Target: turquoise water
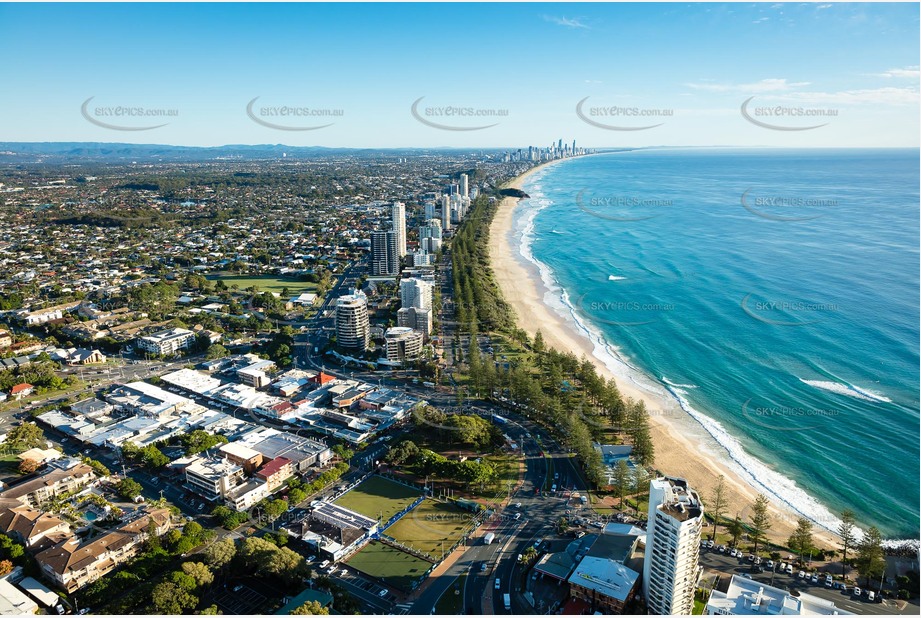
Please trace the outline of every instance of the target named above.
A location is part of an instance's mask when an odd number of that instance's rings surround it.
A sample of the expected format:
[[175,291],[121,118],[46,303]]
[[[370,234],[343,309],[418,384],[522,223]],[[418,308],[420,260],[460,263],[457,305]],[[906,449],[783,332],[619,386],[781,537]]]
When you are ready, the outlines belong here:
[[83,516],[86,521],[91,522],[96,521],[97,517],[97,514],[91,511],[86,511]]
[[522,201],[515,217],[524,256],[537,262],[557,308],[597,341],[596,355],[612,369],[675,403],[674,409],[695,425],[721,456],[731,458],[760,488],[832,530],[841,508],[854,509],[861,525],[875,524],[890,538],[917,538],[919,525],[919,195],[918,150],[644,150],[573,159],[538,171],[524,185],[532,199]]

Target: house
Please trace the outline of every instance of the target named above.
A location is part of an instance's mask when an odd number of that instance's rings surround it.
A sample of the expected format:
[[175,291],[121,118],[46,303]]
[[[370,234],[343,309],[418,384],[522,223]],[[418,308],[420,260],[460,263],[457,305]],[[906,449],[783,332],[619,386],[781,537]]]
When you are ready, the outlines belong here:
[[21,383],[12,387],[10,394],[15,400],[21,400],[22,398],[30,396],[34,391],[34,386],[28,383]]
[[99,350],[80,348],[73,351],[69,356],[67,360],[68,364],[73,365],[85,365],[102,363],[106,362],[106,358]]
[[56,585],[71,594],[110,572],[139,553],[151,530],[159,537],[170,529],[170,513],[168,509],[155,509],[121,525],[102,535],[87,541],[81,541],[78,537],[72,536],[36,554],[35,558],[45,576]]
[[59,459],[63,456],[61,452],[52,448],[46,449],[32,448],[17,455],[21,462],[28,459],[34,461],[40,465]]
[[8,347],[12,345],[13,341],[12,335],[9,331],[5,330],[0,330],[0,349]]

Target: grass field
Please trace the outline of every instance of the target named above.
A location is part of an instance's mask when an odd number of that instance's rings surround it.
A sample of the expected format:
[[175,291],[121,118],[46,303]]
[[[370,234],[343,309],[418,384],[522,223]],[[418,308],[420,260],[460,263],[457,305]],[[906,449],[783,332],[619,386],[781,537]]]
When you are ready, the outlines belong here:
[[236,285],[241,291],[255,285],[261,292],[276,292],[280,294],[286,286],[292,295],[315,290],[316,284],[291,278],[267,276],[255,276],[222,274],[206,275],[206,279],[214,281],[221,280],[229,287]]
[[373,541],[346,562],[349,566],[370,576],[382,579],[389,585],[405,591],[411,590],[414,582],[423,578],[432,564],[409,554],[377,541]]
[[384,532],[404,545],[429,554],[440,561],[442,549],[449,550],[463,535],[469,528],[472,513],[461,510],[451,504],[442,503],[431,499],[426,499]]
[[422,492],[379,476],[372,476],[355,488],[350,490],[334,503],[371,518],[382,517],[382,522],[386,523],[391,517],[405,508],[421,495]]

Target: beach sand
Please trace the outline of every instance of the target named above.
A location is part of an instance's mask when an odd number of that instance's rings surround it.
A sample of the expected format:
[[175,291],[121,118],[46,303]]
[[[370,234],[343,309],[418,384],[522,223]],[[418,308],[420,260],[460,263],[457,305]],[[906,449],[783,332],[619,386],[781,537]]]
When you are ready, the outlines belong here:
[[[536,267],[524,261],[518,252],[520,240],[513,238],[513,213],[519,199],[506,197],[500,204],[490,229],[489,240],[490,263],[497,283],[505,299],[515,311],[518,325],[532,336],[539,330],[548,345],[562,351],[570,350],[593,361],[601,375],[615,380],[623,396],[644,401],[649,411],[666,409],[668,405],[632,384],[616,376],[592,354],[594,343],[545,304],[544,297],[547,291]],[[666,414],[651,413],[650,428],[655,450],[655,468],[668,475],[685,478],[698,492],[706,507],[713,494],[719,475],[724,475],[728,507],[724,516],[731,517],[739,513],[744,521],[748,521],[749,507],[759,492],[744,479],[728,457],[713,456],[714,452],[722,449],[714,440],[705,445],[698,442],[698,438],[681,429],[680,424]],[[784,544],[795,527],[798,515],[784,505],[772,503],[772,529],[768,536]],[[836,536],[816,526],[814,530],[814,538],[818,545],[837,549],[840,545]],[[539,169],[559,162],[553,161],[534,168],[509,182],[504,187],[521,189],[527,178]]]

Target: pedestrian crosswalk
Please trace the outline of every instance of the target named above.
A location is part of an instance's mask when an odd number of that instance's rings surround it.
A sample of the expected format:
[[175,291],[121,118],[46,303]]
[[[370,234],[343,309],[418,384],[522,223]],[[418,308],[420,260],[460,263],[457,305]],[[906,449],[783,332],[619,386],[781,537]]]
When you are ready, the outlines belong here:
[[395,615],[404,615],[409,614],[412,608],[412,603],[400,603],[395,606]]

